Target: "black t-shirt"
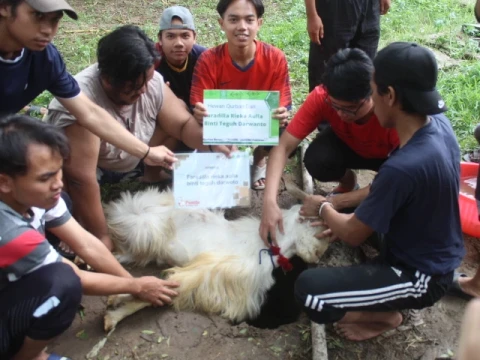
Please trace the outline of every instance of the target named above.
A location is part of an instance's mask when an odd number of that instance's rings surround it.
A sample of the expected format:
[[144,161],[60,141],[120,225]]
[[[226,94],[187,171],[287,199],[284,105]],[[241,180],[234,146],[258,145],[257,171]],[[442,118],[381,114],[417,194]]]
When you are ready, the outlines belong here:
[[449,120],[443,115],[430,116],[430,122],[415,133],[408,143],[391,154],[381,167],[371,186],[370,194],[355,211],[357,218],[379,233],[385,234],[387,254],[405,264],[413,267],[428,275],[437,275],[449,273],[458,267],[465,253],[461,228],[458,202],[460,173],[460,150]]
[[170,66],[165,59],[162,59],[156,69],[163,77],[165,82],[170,82],[170,87],[174,94],[181,99],[189,106],[190,100],[190,92],[194,68],[198,58],[202,52],[207,49],[199,45],[195,44],[192,49],[192,50],[188,56],[186,69],[182,71],[178,71]]

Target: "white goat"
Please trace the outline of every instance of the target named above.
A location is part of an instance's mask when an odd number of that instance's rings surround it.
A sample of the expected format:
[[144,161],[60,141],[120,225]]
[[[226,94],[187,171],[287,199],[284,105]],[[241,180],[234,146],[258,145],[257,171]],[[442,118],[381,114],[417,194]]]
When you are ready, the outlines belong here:
[[[151,262],[175,267],[166,270],[169,279],[180,282],[179,295],[172,301],[176,310],[192,310],[219,315],[236,322],[258,317],[267,292],[274,285],[272,262],[278,267],[278,256],[271,257],[266,251],[261,251],[265,246],[259,235],[259,218],[245,217],[230,221],[226,220],[222,211],[178,209],[174,207],[174,198],[171,192],[159,192],[155,188],[133,194],[124,192],[120,199],[107,205],[105,211],[111,237],[119,253],[119,261],[145,265]],[[277,231],[277,240],[282,256],[290,258],[296,254],[308,263],[316,263],[328,247],[328,240],[317,240],[314,235],[321,229],[313,227],[299,216],[300,205],[296,205],[288,210],[283,210],[284,235]],[[104,326],[106,331],[112,329],[120,320],[148,305],[127,295],[110,296]],[[299,196],[306,195],[298,189],[292,189]]]

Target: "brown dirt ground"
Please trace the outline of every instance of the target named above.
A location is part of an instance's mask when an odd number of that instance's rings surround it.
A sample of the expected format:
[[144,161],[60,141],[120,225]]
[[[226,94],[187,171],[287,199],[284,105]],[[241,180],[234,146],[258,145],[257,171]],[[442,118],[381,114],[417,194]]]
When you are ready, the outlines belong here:
[[[168,308],[147,308],[124,320],[110,336],[102,350],[92,359],[107,360],[134,359],[142,360],[165,359],[187,360],[202,359],[208,360],[221,359],[311,359],[310,323],[304,315],[295,323],[282,326],[273,330],[255,328],[244,323],[234,326],[219,317],[186,312],[178,313]],[[396,331],[388,337],[381,337],[360,343],[347,341],[337,336],[331,327],[327,325],[327,342],[329,359],[386,359],[409,360],[413,359],[430,360],[456,351],[460,324],[466,302],[458,298],[446,297],[432,307],[421,312],[425,324],[406,331]],[[84,359],[94,346],[106,336],[102,329],[106,298],[84,296],[83,303],[85,309],[82,315],[78,315],[70,329],[55,341],[49,350],[75,359]],[[369,246],[354,249],[335,242],[322,258],[321,266],[342,266],[361,262],[375,251]],[[462,266],[467,273],[474,274],[478,262],[480,244],[477,239],[465,237],[468,254]],[[253,204],[251,208],[227,211],[227,217],[232,218],[253,213],[259,215],[263,196],[262,192],[252,192]],[[283,190],[279,196],[280,207],[289,207],[297,201]],[[153,267],[142,269],[134,268],[130,269],[134,275],[159,274],[160,269]],[[374,175],[370,172],[359,172],[358,178],[361,185],[367,185]],[[299,183],[298,169],[291,165],[291,174],[286,174],[285,178]],[[336,184],[327,183],[317,187],[316,193],[325,193]]]

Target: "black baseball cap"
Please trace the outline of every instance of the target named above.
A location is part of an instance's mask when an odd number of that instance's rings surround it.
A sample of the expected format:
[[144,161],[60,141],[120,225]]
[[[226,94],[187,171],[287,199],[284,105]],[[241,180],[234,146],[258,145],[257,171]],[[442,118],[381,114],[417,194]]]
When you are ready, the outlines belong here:
[[374,79],[376,83],[388,86],[393,86],[401,95],[405,97],[417,113],[427,115],[433,115],[445,112],[447,108],[444,101],[438,92],[436,88],[438,73],[437,61],[432,51],[422,46],[412,42],[394,42],[379,51],[374,60]]

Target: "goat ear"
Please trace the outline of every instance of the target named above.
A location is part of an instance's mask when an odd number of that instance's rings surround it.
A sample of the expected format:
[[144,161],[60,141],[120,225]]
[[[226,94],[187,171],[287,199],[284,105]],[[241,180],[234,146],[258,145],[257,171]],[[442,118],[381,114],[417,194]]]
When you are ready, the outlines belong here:
[[287,190],[291,195],[300,200],[303,202],[303,200],[309,195],[306,193],[291,182],[286,181],[285,184],[285,186]]

